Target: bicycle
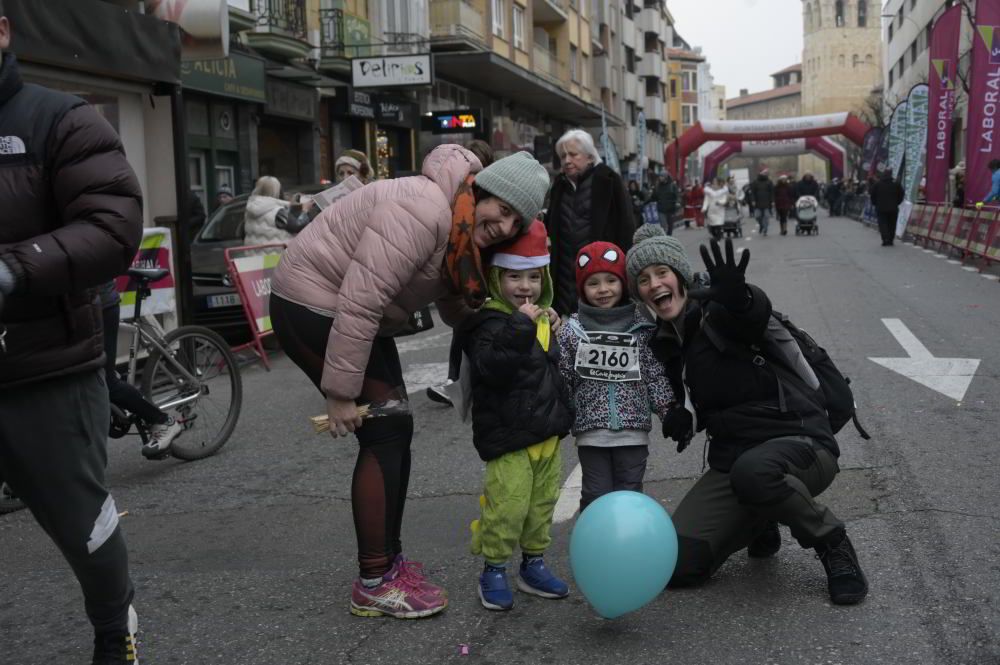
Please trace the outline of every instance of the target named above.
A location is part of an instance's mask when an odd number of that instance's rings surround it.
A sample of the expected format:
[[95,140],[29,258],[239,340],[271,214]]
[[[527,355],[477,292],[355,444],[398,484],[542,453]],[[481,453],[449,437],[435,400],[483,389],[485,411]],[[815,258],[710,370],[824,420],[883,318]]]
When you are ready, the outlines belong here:
[[[155,319],[142,320],[141,309],[143,299],[151,295],[150,285],[170,273],[165,269],[146,269],[132,268],[126,274],[138,282],[133,316],[121,322],[120,327],[131,334],[126,382],[136,386],[140,344],[147,354],[142,370],[140,390],[144,397],[163,411],[174,411],[184,428],[170,446],[170,455],[183,460],[197,460],[213,455],[227,442],[236,425],[242,405],[242,380],[236,358],[223,338],[212,330],[199,326],[182,326],[166,333]],[[117,439],[129,434],[134,427],[144,444],[148,441],[148,425],[140,418],[112,404],[109,436]]]

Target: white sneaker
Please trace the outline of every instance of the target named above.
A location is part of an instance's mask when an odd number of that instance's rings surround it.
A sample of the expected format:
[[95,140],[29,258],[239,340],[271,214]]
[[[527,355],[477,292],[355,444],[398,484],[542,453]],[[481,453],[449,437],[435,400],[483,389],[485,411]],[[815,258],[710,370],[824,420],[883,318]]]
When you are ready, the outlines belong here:
[[453,406],[452,399],[446,391],[446,388],[454,383],[454,381],[450,379],[440,386],[431,386],[426,389],[426,394],[428,398],[435,402],[448,405],[449,406]]
[[26,507],[20,499],[15,495],[6,481],[0,482],[0,515],[20,510]]
[[149,429],[149,439],[142,447],[141,453],[148,459],[161,459],[167,455],[173,440],[183,431],[183,425],[172,416],[166,423],[151,425]]
[[93,665],[113,665],[121,663],[129,665],[139,665],[136,640],[137,626],[137,616],[134,608],[130,605],[128,611],[128,624],[124,632],[96,633],[94,641]]

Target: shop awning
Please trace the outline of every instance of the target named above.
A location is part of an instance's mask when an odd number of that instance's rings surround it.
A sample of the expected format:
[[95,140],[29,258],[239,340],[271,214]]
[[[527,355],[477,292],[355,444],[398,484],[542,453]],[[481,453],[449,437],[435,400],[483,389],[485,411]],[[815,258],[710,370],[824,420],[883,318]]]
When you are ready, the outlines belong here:
[[[585,102],[533,73],[492,52],[470,53],[434,53],[435,76],[449,81],[523,104],[567,123],[592,126],[601,123],[601,106]],[[608,113],[605,118],[609,126],[622,125],[619,119]]]
[[22,60],[94,73],[114,78],[157,82],[178,83],[180,75],[181,40],[177,25],[105,2],[93,0],[4,0],[5,15],[10,19],[12,36],[11,50]]

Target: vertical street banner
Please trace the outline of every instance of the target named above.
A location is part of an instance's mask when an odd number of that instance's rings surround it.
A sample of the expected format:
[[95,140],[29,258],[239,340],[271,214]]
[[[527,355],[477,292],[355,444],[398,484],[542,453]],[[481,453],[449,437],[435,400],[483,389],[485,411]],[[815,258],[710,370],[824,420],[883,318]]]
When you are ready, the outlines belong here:
[[905,136],[907,117],[907,102],[903,101],[896,108],[893,113],[888,130],[888,166],[894,179],[899,178],[905,151]]
[[969,86],[968,120],[966,131],[966,169],[965,190],[967,203],[981,202],[989,192],[991,180],[988,164],[992,159],[1000,158],[1000,133],[997,126],[1000,107],[1000,2],[979,0],[976,5]]
[[875,166],[877,159],[877,155],[882,139],[883,129],[878,127],[872,127],[864,136],[862,148],[862,161],[861,166],[863,173],[867,176],[874,173]]
[[637,150],[639,169],[639,181],[640,187],[644,185],[645,175],[645,167],[644,163],[646,134],[646,121],[644,111],[639,111],[637,121]]
[[903,185],[907,200],[913,202],[917,200],[920,181],[923,174],[924,161],[926,146],[928,120],[929,86],[925,84],[916,84],[911,90],[907,99],[907,117],[905,133],[905,157],[903,181]]
[[947,186],[951,152],[953,116],[956,100],[957,71],[963,5],[957,4],[945,12],[933,25],[930,38],[929,51],[930,66],[929,71],[929,96],[926,179],[925,195],[928,203],[944,203],[947,198]]
[[[145,269],[164,269],[171,271],[162,279],[150,284],[151,295],[143,300],[142,315],[166,314],[176,311],[175,285],[171,263],[172,245],[171,230],[165,227],[148,227],[143,230],[143,237],[138,251],[130,267]],[[125,320],[133,318],[139,283],[127,275],[116,277],[115,283],[116,289],[121,294],[120,319]]]
[[881,134],[879,143],[870,174],[877,175],[887,168],[889,164],[889,141],[890,135],[889,126],[881,127]]

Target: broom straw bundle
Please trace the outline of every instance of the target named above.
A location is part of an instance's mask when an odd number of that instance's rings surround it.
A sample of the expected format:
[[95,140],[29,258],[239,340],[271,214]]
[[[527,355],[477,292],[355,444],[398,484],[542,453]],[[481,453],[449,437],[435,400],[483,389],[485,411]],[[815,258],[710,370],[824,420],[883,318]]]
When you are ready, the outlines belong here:
[[[325,415],[315,416],[310,418],[316,434],[329,432],[330,428],[329,417]],[[370,416],[370,405],[367,404],[358,406],[358,417],[364,419]]]

